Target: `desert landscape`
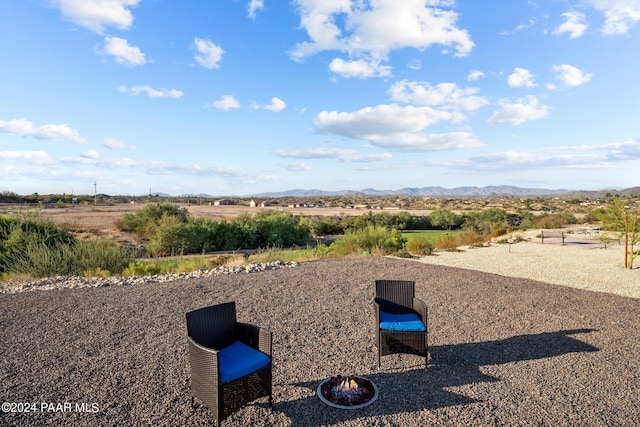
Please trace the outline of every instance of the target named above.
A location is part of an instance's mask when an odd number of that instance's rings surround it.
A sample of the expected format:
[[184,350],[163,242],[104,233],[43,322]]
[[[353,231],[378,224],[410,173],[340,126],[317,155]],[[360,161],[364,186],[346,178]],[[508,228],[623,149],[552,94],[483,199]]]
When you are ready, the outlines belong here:
[[[211,425],[211,415],[203,405],[191,406],[185,313],[196,308],[236,300],[239,320],[263,326],[274,333],[274,406],[259,398],[227,419],[223,425],[236,426],[490,425],[629,426],[640,424],[640,368],[634,361],[640,349],[640,338],[631,332],[640,328],[640,269],[622,269],[621,247],[585,237],[562,244],[552,239],[543,243],[526,232],[517,243],[439,253],[415,260],[380,257],[352,258],[306,262],[295,267],[243,274],[229,274],[164,282],[0,294],[0,336],[2,385],[0,391],[6,402],[82,403],[92,411],[38,411],[34,413],[3,412],[2,425]],[[417,296],[429,305],[429,366],[424,370],[422,358],[406,355],[385,356],[378,369],[372,323],[373,282],[381,278],[415,280]],[[314,394],[319,383],[336,374],[356,374],[372,380],[380,390],[379,399],[369,407],[351,411],[328,407]],[[116,220],[139,205],[45,209],[42,215],[77,229],[113,233]],[[239,207],[188,207],[190,214],[222,218],[239,213]]]

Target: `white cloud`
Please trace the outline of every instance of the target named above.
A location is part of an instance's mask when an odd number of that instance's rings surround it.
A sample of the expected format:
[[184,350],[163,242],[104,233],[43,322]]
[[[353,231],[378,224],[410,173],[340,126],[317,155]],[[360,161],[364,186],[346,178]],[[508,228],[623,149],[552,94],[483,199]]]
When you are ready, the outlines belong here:
[[209,40],[197,38],[193,38],[195,47],[198,52],[195,56],[196,61],[202,66],[209,69],[219,68],[219,63],[222,59],[222,55],[225,53],[222,48]]
[[538,98],[534,96],[527,96],[520,99],[515,103],[509,103],[503,100],[500,101],[501,109],[495,112],[487,122],[490,124],[506,124],[519,125],[525,122],[529,121],[542,119],[547,117],[550,107],[540,104]]
[[[394,0],[373,0],[368,2],[344,0],[295,0],[300,18],[301,27],[306,30],[309,40],[296,45],[291,53],[293,60],[302,60],[307,57],[323,51],[336,50],[349,53],[349,60],[338,64],[334,59],[333,68],[339,68],[348,64],[362,66],[356,62],[364,59],[367,63],[379,64],[388,60],[388,55],[391,51],[409,47],[421,50],[437,45],[443,46],[445,51],[452,48],[457,56],[469,55],[474,45],[467,31],[457,27],[458,14],[451,9],[456,3],[451,0],[405,0],[401,2]],[[388,75],[384,73],[376,73],[372,76]],[[360,73],[358,76],[367,77]]]
[[406,133],[390,136],[382,136],[376,137],[371,140],[372,144],[379,147],[397,151],[416,152],[432,152],[439,151],[456,150],[481,147],[484,144],[468,132],[452,132],[440,134]]
[[136,7],[141,0],[51,0],[53,7],[58,8],[66,19],[90,30],[97,33],[102,34],[106,27],[114,27],[120,30],[127,30],[133,24],[133,16],[130,9]]
[[467,111],[479,109],[489,103],[487,99],[476,95],[480,90],[476,88],[459,88],[456,83],[449,82],[441,83],[434,86],[427,82],[421,82],[402,80],[392,85],[390,92],[393,100],[406,103],[427,106],[439,106],[446,109],[460,110]]
[[[280,157],[302,159],[337,159],[344,162],[365,163],[380,162],[392,158],[392,155],[387,153],[379,154],[358,154],[356,150],[336,148],[314,148],[316,149],[300,150],[279,150],[274,153]],[[303,165],[306,167],[307,165],[303,163],[298,163],[295,165]]]
[[535,87],[534,79],[532,75],[529,70],[521,68],[516,67],[511,75],[508,76],[507,82],[510,87]]
[[356,150],[335,148],[314,148],[316,149],[300,150],[278,150],[274,153],[280,157],[302,159],[339,159],[348,158],[357,153]]
[[640,0],[584,0],[585,2],[604,14],[605,20],[604,24],[601,30],[603,34],[607,35],[626,34],[636,22],[640,21]]
[[562,14],[562,17],[565,18],[565,22],[564,22],[553,31],[553,34],[558,35],[562,35],[568,32],[570,40],[582,36],[586,31],[588,27],[585,22],[586,18],[584,14],[579,12],[567,12]]
[[99,53],[112,56],[116,63],[132,67],[135,66],[143,65],[147,62],[145,56],[138,47],[128,45],[128,40],[117,37],[105,37],[105,41],[104,48]]
[[376,154],[356,155],[350,158],[350,162],[361,163],[369,163],[378,162],[390,159],[393,157],[392,154],[386,153]]
[[586,145],[580,146],[555,147],[538,151],[525,152],[509,151],[492,153],[473,157],[457,166],[463,169],[476,171],[537,170],[555,168],[592,168],[599,170],[604,167],[612,167],[616,163],[628,161],[637,161],[640,157],[640,140],[636,139],[617,143],[590,146]]
[[464,132],[444,134],[425,134],[421,132],[426,128],[444,120],[454,120],[457,116],[449,112],[436,110],[430,107],[400,106],[396,104],[369,107],[353,112],[324,111],[318,114],[314,120],[314,125],[319,132],[334,134],[356,139],[367,140],[373,145],[393,150],[414,151],[432,151],[475,147],[483,145],[469,134]]
[[303,162],[295,162],[297,163],[292,163],[282,164],[281,166],[287,170],[292,171],[308,171],[312,169],[311,166]]
[[117,139],[111,138],[105,138],[102,145],[107,148],[113,150],[117,150],[129,148],[123,141]]
[[43,164],[50,163],[51,161],[49,154],[43,151],[0,151],[0,160],[20,161],[24,161],[28,163],[40,165]]
[[251,19],[255,19],[256,17],[256,13],[258,10],[262,10],[264,7],[264,1],[262,0],[250,0],[248,7],[248,15]]
[[314,120],[314,125],[320,132],[336,134],[356,139],[368,139],[381,135],[393,135],[406,132],[417,132],[441,121],[451,119],[451,112],[439,111],[429,107],[400,106],[396,104],[391,104],[364,108],[354,112],[324,111],[318,114]]
[[335,58],[329,65],[329,70],[346,78],[356,77],[360,78],[381,77],[385,77],[391,75],[391,67],[386,65],[381,65],[380,60],[374,61],[359,60],[347,61],[340,58]]
[[176,99],[182,97],[183,93],[182,91],[174,89],[155,89],[149,86],[145,85],[146,86],[135,86],[128,88],[124,86],[120,86],[118,89],[119,91],[124,93],[128,93],[133,96],[137,96],[144,93],[150,98],[171,98]]
[[270,104],[266,105],[260,105],[255,103],[250,106],[254,109],[261,109],[270,111],[274,112],[278,112],[283,110],[286,108],[286,104],[284,101],[277,97],[273,97]]
[[594,74],[586,73],[578,68],[571,65],[565,64],[560,65],[555,65],[551,68],[556,74],[557,78],[563,82],[567,86],[579,86],[586,83],[590,81]]
[[205,108],[209,108],[211,107],[222,110],[227,110],[240,108],[240,104],[238,100],[234,96],[230,95],[223,95],[221,99],[205,105]]
[[52,124],[34,127],[34,123],[23,118],[20,118],[7,121],[0,120],[0,131],[21,136],[28,136],[39,139],[45,140],[70,142],[80,144],[86,143],[86,140],[80,136],[78,131],[70,127],[66,124],[54,125]]
[[422,67],[421,61],[416,59],[414,59],[408,64],[408,68],[409,68],[412,70],[417,71],[421,69]]
[[534,26],[537,22],[537,18],[531,18],[530,20],[525,23],[519,24],[512,30],[506,30],[501,32],[502,35],[511,35],[519,31],[521,31]]
[[471,70],[471,71],[467,77],[467,80],[470,81],[476,81],[485,76],[484,72],[477,70]]
[[99,159],[100,157],[99,153],[95,150],[93,149],[91,149],[81,154],[81,157],[89,159]]

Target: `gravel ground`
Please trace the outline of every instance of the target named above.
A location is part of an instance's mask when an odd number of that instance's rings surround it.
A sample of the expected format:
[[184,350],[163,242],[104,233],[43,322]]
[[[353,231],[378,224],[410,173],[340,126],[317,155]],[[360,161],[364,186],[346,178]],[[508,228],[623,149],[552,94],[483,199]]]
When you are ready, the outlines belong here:
[[467,248],[460,252],[438,252],[431,256],[423,257],[419,261],[430,264],[464,268],[507,276],[526,278],[559,285],[600,292],[606,292],[629,297],[640,298],[640,270],[637,266],[640,262],[640,257],[635,260],[633,269],[624,269],[624,245],[617,243],[605,245],[594,238],[582,235],[568,234],[563,245],[560,238],[545,239],[545,244],[540,243],[540,239],[535,237],[538,231],[528,231],[521,236],[527,240],[512,244],[494,244],[489,247],[475,248]]
[[[462,425],[634,426],[640,424],[640,369],[637,358],[640,353],[640,300],[525,279],[392,258],[375,257],[308,262],[294,268],[147,284],[0,294],[0,395],[4,402],[36,402],[37,413],[0,413],[0,425],[151,426],[211,425],[212,417],[204,406],[191,407],[184,312],[231,299],[237,302],[239,320],[264,326],[274,332],[274,408],[261,398],[227,419],[227,426],[389,426]],[[372,320],[373,280],[382,278],[416,280],[416,294],[429,304],[430,366],[422,369],[423,359],[409,355],[383,356],[382,369],[377,369]],[[341,410],[325,406],[314,394],[320,381],[335,374],[358,374],[376,382],[381,393],[376,403],[359,410]],[[84,403],[90,412],[75,412],[75,405]],[[73,406],[64,413],[64,401]],[[41,403],[55,404],[42,410]]]

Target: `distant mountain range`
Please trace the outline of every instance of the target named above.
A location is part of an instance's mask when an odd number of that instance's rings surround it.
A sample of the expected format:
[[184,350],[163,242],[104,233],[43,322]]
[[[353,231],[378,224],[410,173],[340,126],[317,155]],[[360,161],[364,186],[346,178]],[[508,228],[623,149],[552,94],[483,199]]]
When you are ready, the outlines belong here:
[[[627,196],[640,195],[640,187],[633,187],[621,190],[608,189],[595,191],[559,189],[525,188],[513,186],[499,186],[446,188],[438,186],[431,187],[405,188],[397,190],[379,190],[370,188],[359,190],[326,191],[315,189],[308,190],[304,189],[293,189],[288,191],[259,193],[248,196],[225,196],[223,197],[264,198],[305,197],[340,196],[361,196],[384,197],[392,196],[405,197],[489,197],[512,196],[528,197],[545,196],[580,197],[601,197],[608,193]],[[206,194],[185,194],[181,197],[218,198],[222,196],[213,196]],[[159,196],[170,196],[158,192]]]

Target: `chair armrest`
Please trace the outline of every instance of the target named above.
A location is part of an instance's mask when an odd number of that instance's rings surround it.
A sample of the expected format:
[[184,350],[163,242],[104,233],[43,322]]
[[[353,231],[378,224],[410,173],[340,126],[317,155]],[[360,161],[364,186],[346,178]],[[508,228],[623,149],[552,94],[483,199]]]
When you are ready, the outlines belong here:
[[218,392],[218,384],[220,380],[219,365],[219,351],[205,347],[197,343],[190,337],[188,337],[188,347],[191,372],[190,380],[193,393],[195,397],[197,397],[208,406],[213,407],[217,406]]
[[428,317],[428,308],[425,302],[419,299],[414,297],[412,303],[413,307],[412,307],[415,312],[421,317],[423,323],[427,326]]
[[262,352],[271,357],[272,355],[272,334],[271,332],[256,325],[245,323],[237,322],[236,326],[239,340],[253,348]]

